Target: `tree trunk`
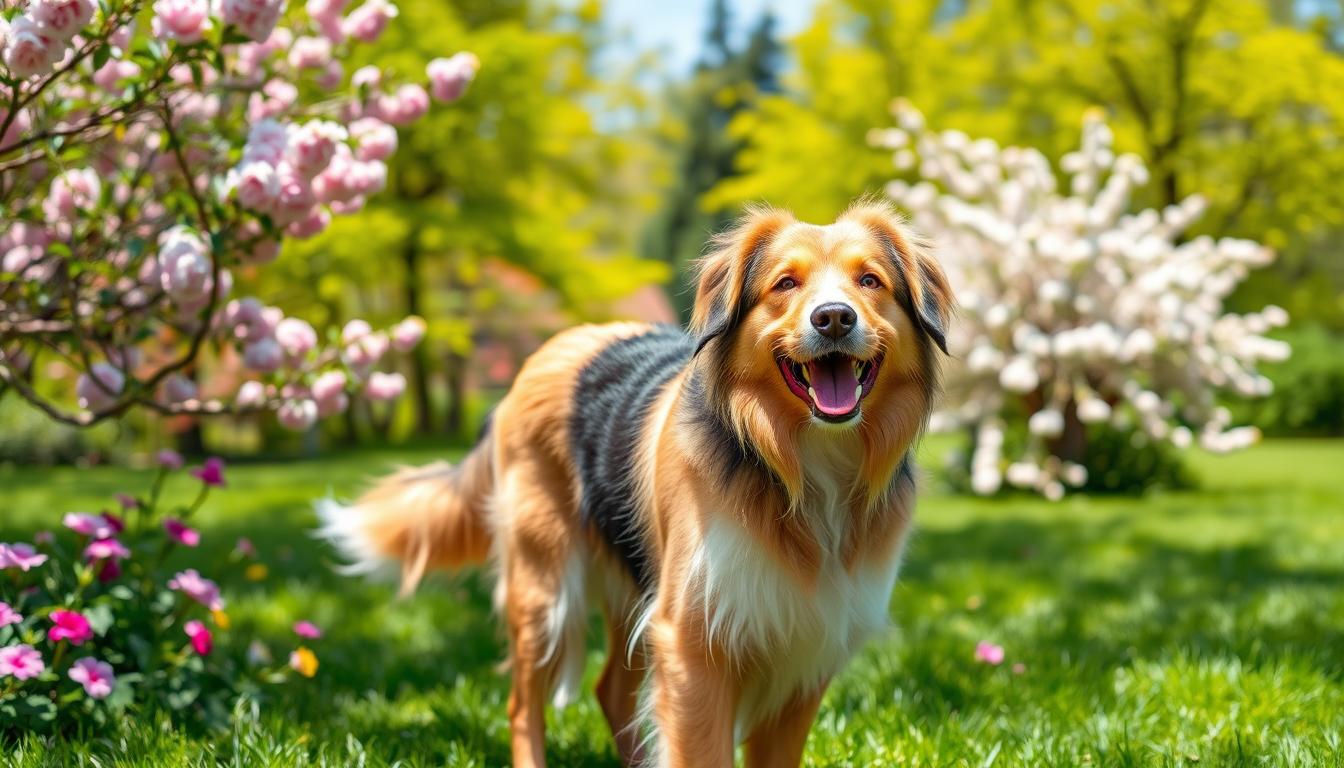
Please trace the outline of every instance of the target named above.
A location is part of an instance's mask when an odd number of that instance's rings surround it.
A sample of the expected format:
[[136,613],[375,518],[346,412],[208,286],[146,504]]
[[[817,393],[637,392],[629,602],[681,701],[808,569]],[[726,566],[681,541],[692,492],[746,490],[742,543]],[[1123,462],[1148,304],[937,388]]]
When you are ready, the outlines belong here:
[[[432,407],[429,388],[428,362],[425,350],[426,343],[416,346],[411,355],[411,371],[410,382],[415,410],[415,430],[418,435],[429,435],[433,430]],[[419,297],[418,269],[419,257],[418,230],[409,233],[402,251],[404,268],[403,289],[403,302],[408,315],[422,315]]]
[[1050,448],[1051,453],[1062,460],[1085,465],[1087,442],[1086,425],[1078,418],[1076,401],[1070,400],[1064,410],[1064,430],[1061,436],[1051,441]]
[[465,377],[465,371],[467,359],[455,353],[449,353],[446,359],[447,409],[445,423],[445,428],[451,437],[457,437],[462,435],[464,423]]

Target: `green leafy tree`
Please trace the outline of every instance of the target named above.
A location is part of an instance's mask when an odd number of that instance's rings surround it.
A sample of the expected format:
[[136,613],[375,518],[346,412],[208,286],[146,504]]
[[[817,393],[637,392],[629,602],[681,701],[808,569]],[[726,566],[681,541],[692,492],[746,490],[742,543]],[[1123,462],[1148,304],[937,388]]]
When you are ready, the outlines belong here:
[[684,320],[688,317],[692,294],[686,277],[708,234],[722,228],[732,215],[726,210],[705,210],[700,201],[709,190],[732,175],[743,141],[727,132],[732,119],[762,96],[779,92],[778,73],[782,51],[774,33],[775,17],[765,13],[752,27],[744,44],[737,48],[732,41],[732,18],[727,1],[717,0],[712,6],[702,54],[689,81],[673,88],[668,96],[677,126],[684,126],[684,132],[672,137],[670,152],[675,156],[676,173],[665,195],[666,203],[650,225],[645,237],[647,254],[671,265],[675,272],[671,294],[674,304]]
[[1066,151],[1087,108],[1102,106],[1117,133],[1117,150],[1138,152],[1156,177],[1149,205],[1165,205],[1196,192],[1212,203],[1200,234],[1254,237],[1281,252],[1277,266],[1254,277],[1243,290],[1246,304],[1282,303],[1297,317],[1317,316],[1344,328],[1344,269],[1334,244],[1344,226],[1344,188],[1336,182],[1344,166],[1344,61],[1338,53],[1337,21],[1297,18],[1292,7],[1249,0],[1179,0],[1167,3],[1085,0],[991,0],[951,5],[933,0],[893,3],[874,0],[832,0],[819,7],[812,24],[792,44],[798,65],[787,94],[763,98],[733,121],[732,136],[748,143],[739,157],[740,173],[724,180],[704,200],[709,209],[727,209],[753,199],[770,199],[818,220],[828,218],[859,194],[879,189],[889,175],[890,159],[866,143],[869,130],[891,123],[887,108],[895,97],[907,97],[936,123],[1009,143],[1036,146],[1057,159]]
[[559,310],[576,319],[602,317],[611,301],[664,276],[663,266],[633,256],[631,220],[642,218],[654,202],[650,191],[632,192],[631,180],[613,171],[642,156],[638,141],[598,130],[593,114],[625,95],[600,83],[590,69],[600,45],[601,4],[587,3],[565,10],[536,10],[523,3],[464,2],[407,4],[367,61],[395,71],[422,71],[429,60],[445,51],[472,50],[485,63],[452,117],[443,120],[437,113],[404,132],[390,168],[388,192],[363,213],[346,218],[323,236],[294,248],[281,259],[291,291],[309,296],[315,312],[343,317],[358,310],[372,316],[418,313],[429,320],[429,332],[409,370],[413,428],[420,433],[462,431],[466,365],[482,327],[492,325],[491,314],[510,310],[494,287],[489,264],[508,263],[531,273],[559,298]]

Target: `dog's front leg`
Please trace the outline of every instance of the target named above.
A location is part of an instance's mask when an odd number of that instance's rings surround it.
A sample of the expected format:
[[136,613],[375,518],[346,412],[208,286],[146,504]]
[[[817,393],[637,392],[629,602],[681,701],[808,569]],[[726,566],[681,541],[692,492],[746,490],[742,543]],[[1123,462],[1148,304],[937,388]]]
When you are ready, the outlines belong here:
[[650,627],[654,657],[654,713],[661,743],[661,765],[665,768],[732,768],[734,755],[735,688],[725,659],[712,659],[701,631],[689,626],[690,622],[678,621],[660,616]]

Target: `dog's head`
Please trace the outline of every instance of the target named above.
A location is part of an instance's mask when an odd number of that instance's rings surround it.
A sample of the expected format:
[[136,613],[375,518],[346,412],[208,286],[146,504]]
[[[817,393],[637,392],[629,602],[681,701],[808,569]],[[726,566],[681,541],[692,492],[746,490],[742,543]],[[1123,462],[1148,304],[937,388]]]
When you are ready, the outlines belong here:
[[914,381],[925,393],[925,402],[912,404],[920,421],[926,415],[937,366],[935,347],[946,353],[945,331],[954,304],[944,272],[891,209],[883,204],[859,203],[828,227],[800,223],[784,211],[754,209],[735,227],[718,238],[701,265],[692,328],[697,337],[697,356],[708,356],[721,388],[750,395],[766,412],[828,427],[854,428],[893,406],[893,399]]

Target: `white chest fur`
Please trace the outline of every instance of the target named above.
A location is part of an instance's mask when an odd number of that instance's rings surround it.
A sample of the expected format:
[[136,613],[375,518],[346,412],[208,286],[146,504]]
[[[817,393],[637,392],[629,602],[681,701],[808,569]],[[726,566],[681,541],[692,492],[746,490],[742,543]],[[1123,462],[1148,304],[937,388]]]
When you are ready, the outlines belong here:
[[744,738],[751,727],[783,706],[794,694],[812,690],[838,671],[864,640],[887,625],[889,601],[900,562],[900,547],[892,547],[883,562],[862,561],[847,569],[838,554],[847,531],[850,509],[847,501],[857,473],[857,454],[843,437],[820,433],[803,445],[807,491],[803,505],[794,512],[808,521],[825,554],[815,586],[804,586],[734,521],[720,518],[711,523],[695,556],[687,588],[698,591],[710,634],[720,646],[755,662],[741,696],[736,719],[737,737]]

